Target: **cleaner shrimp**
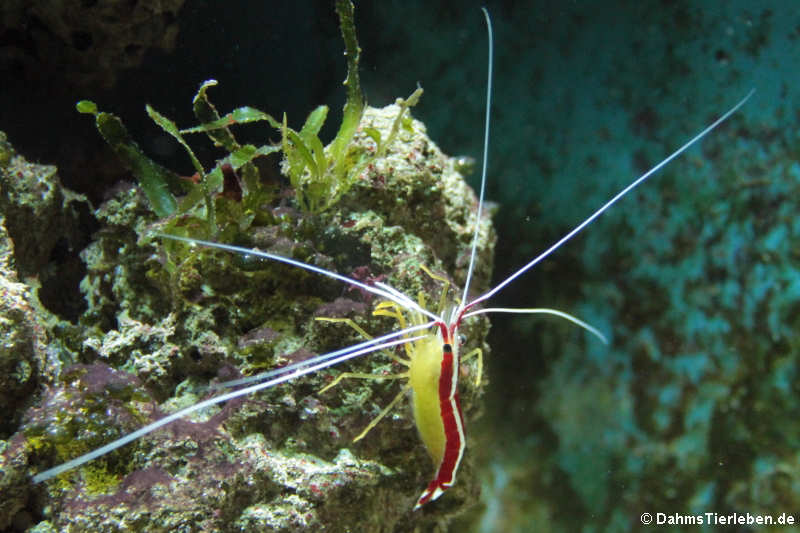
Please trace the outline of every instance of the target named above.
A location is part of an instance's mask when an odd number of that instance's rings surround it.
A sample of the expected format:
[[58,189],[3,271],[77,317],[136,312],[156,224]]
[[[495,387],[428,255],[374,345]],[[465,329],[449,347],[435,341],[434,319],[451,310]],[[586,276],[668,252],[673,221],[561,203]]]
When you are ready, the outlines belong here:
[[[565,319],[587,331],[602,342],[607,340],[597,328],[565,312],[546,308],[520,308],[480,307],[584,230],[611,207],[734,114],[751,97],[752,91],[717,119],[661,161],[621,190],[562,237],[487,291],[471,298],[470,288],[473,281],[480,224],[484,210],[484,196],[488,170],[489,122],[492,92],[493,40],[491,23],[488,12],[484,10],[488,33],[489,57],[481,181],[474,221],[474,230],[466,278],[459,298],[450,306],[442,304],[434,311],[388,284],[378,281],[367,283],[324,268],[283,256],[233,245],[160,233],[162,238],[278,262],[336,280],[382,299],[375,313],[395,318],[400,326],[397,330],[324,354],[253,376],[224,383],[223,387],[243,387],[222,393],[175,412],[90,452],[35,475],[32,480],[38,484],[93,460],[202,409],[261,391],[372,353],[403,347],[407,358],[396,357],[409,370],[394,376],[375,376],[380,379],[395,378],[409,380],[397,396],[357,439],[361,437],[411,390],[416,425],[434,464],[434,475],[416,501],[415,510],[438,498],[453,485],[466,448],[466,436],[459,396],[459,367],[463,358],[481,356],[477,349],[462,356],[459,331],[464,321],[480,315],[497,313],[546,314]],[[367,377],[353,373],[347,377]]]

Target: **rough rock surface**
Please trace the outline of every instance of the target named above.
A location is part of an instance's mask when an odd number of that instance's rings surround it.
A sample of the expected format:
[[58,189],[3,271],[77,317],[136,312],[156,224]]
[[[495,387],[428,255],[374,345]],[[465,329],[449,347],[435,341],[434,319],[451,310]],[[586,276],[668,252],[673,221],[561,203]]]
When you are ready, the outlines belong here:
[[[58,380],[39,389],[41,395],[14,435],[16,455],[7,447],[2,460],[30,461],[29,472],[36,472],[87,452],[160,417],[217,393],[206,385],[329,352],[364,339],[347,325],[314,320],[318,317],[351,318],[373,336],[398,326],[397,320],[370,315],[376,298],[340,283],[287,266],[153,238],[158,224],[137,188],[123,188],[93,213],[102,227],[82,254],[87,269],[81,288],[87,305],[77,325],[49,322],[68,364],[58,365]],[[352,363],[199,412],[41,485],[26,487],[39,495],[20,511],[46,519],[36,527],[70,531],[272,530],[281,531],[413,530],[440,527],[475,503],[479,489],[468,454],[454,488],[422,513],[410,511],[434,470],[417,436],[407,402],[403,402],[359,443],[350,442],[398,393],[400,385],[394,380],[347,380],[322,395],[317,392],[342,370],[377,374],[398,373],[404,369],[383,354],[371,354]],[[272,224],[253,226],[247,232],[248,244],[327,268],[366,282],[383,280],[414,298],[421,293],[434,311],[444,285],[423,272],[421,264],[458,287],[466,276],[477,199],[457,171],[458,162],[442,154],[417,120],[408,122],[382,159],[369,166],[339,204],[322,214],[310,215],[283,205],[268,207]],[[478,257],[472,292],[484,290],[490,276],[494,235],[487,213],[480,223]],[[462,403],[468,423],[480,410],[480,388],[474,384],[475,360],[462,367]],[[465,322],[466,348],[481,347],[488,356],[486,319]],[[383,110],[367,109],[362,125],[386,131],[399,109],[391,105]],[[358,133],[355,140],[366,150],[376,149],[369,135]]]

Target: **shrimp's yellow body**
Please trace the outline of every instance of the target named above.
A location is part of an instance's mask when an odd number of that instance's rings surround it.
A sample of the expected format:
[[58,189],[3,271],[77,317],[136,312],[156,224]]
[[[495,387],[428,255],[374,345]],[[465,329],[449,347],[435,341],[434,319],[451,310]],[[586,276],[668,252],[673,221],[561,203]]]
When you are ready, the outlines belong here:
[[[408,360],[399,360],[408,367],[408,371],[395,377],[408,379],[408,383],[403,390],[411,390],[413,416],[420,436],[437,470],[435,476],[418,499],[415,509],[437,498],[453,484],[465,449],[465,437],[463,419],[458,392],[459,358],[458,345],[452,341],[457,336],[460,314],[452,311],[448,316],[455,317],[448,322],[436,321],[434,332],[404,345]],[[394,317],[402,330],[406,328],[406,321],[402,310],[393,302],[381,302],[373,314]],[[440,315],[444,308],[449,281],[432,273],[422,265],[421,269],[434,279],[444,283],[440,303]],[[419,312],[411,312],[412,327],[425,324],[425,318]],[[467,357],[477,355],[479,359],[479,369],[482,364],[481,350],[477,349],[469,353]],[[388,410],[384,410],[357,439],[362,437]],[[424,294],[419,294],[419,305],[425,307]],[[480,384],[480,374],[479,370],[476,384]]]
[[[353,441],[360,441],[400,401],[407,391],[411,391],[413,416],[420,436],[437,470],[435,475],[417,501],[415,510],[437,498],[453,484],[465,449],[465,437],[463,419],[458,392],[459,358],[458,345],[452,341],[456,338],[461,316],[459,311],[453,310],[445,315],[453,318],[448,321],[440,320],[433,323],[433,331],[427,335],[412,338],[406,333],[407,342],[403,346],[407,358],[402,358],[388,352],[388,356],[407,367],[407,371],[391,375],[378,375],[355,373],[343,373],[321,391],[327,390],[346,378],[377,379],[407,379],[407,383],[395,398]],[[431,324],[419,311],[404,309],[395,302],[383,301],[376,305],[374,315],[395,318],[401,330],[412,329]],[[440,299],[439,314],[443,315],[447,292],[450,282],[421,265],[421,269],[430,277],[444,284]],[[372,337],[351,320],[318,317],[317,320],[346,323],[368,339]],[[478,368],[476,386],[481,384],[482,351],[476,348],[464,356],[464,360],[478,356]],[[419,293],[419,309],[426,307],[424,294]],[[410,328],[406,317],[408,312]]]
[[444,455],[446,437],[441,412],[439,392],[439,383],[441,376],[442,354],[442,341],[439,336],[432,334],[413,343],[411,362],[408,372],[412,393],[412,402],[414,419],[421,438],[434,464],[439,466]]

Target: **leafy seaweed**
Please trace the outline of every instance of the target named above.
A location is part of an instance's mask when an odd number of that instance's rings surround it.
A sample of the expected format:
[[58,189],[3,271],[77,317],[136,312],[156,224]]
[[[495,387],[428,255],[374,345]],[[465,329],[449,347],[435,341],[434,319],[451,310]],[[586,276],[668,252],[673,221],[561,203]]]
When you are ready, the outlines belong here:
[[354,20],[354,8],[351,0],[336,0],[336,10],[340,20],[340,27],[345,45],[347,61],[347,74],[344,84],[347,90],[347,99],[343,111],[343,121],[331,146],[331,153],[335,168],[335,173],[340,174],[344,173],[341,168],[345,163],[345,155],[347,148],[355,133],[362,116],[365,104],[361,90],[358,68],[361,50],[357,43]]
[[415,106],[423,93],[423,89],[419,87],[406,99],[398,98],[395,103],[400,107],[400,111],[393,122],[389,135],[385,142],[382,141],[379,131],[373,128],[367,128],[372,131],[366,133],[376,142],[377,148],[375,157],[379,158],[384,156],[388,147],[394,140],[405,115],[405,111],[411,107]]
[[111,113],[99,112],[95,103],[88,100],[82,100],[76,104],[77,110],[82,113],[94,115],[97,129],[113,150],[138,180],[155,213],[161,217],[169,216],[177,210],[178,202],[171,190],[180,189],[180,178],[174,173],[166,169],[146,156],[131,137],[120,119]]
[[172,121],[159,113],[148,104],[146,110],[151,119],[157,124],[166,132],[175,138],[186,150],[199,177],[199,186],[205,200],[206,206],[206,214],[207,220],[211,234],[216,234],[217,228],[214,201],[211,194],[211,187],[206,178],[205,171],[202,165],[188,144],[184,139],[176,124]]
[[327,116],[328,110],[327,106],[320,106],[310,113],[302,129],[298,133],[287,126],[285,115],[281,127],[284,170],[294,188],[297,202],[302,209],[315,213],[323,211],[334,205],[351,188],[366,165],[385,154],[386,150],[395,138],[406,109],[416,105],[423,91],[420,87],[407,99],[398,99],[397,104],[402,108],[395,120],[389,137],[382,142],[379,132],[373,128],[365,128],[364,132],[374,139],[378,148],[373,155],[355,147],[353,141],[363,114],[365,103],[361,92],[358,70],[360,51],[356,37],[353,15],[353,4],[348,0],[337,0],[336,9],[340,19],[340,26],[346,49],[347,65],[347,75],[344,84],[347,89],[347,98],[343,111],[343,119],[335,138],[326,148],[317,136]]
[[[400,110],[386,139],[375,128],[365,128],[363,132],[375,141],[377,149],[370,151],[354,141],[366,105],[361,90],[358,69],[360,54],[354,23],[354,8],[351,0],[336,0],[336,6],[347,57],[346,97],[341,124],[333,140],[326,146],[318,136],[330,111],[327,106],[319,106],[312,111],[299,131],[289,128],[285,114],[280,122],[268,114],[253,107],[241,106],[221,116],[209,98],[209,89],[218,83],[213,79],[202,82],[191,104],[199,125],[182,129],[177,124],[147,104],[146,111],[155,123],[181,144],[188,154],[196,173],[191,179],[183,179],[149,159],[132,140],[119,119],[113,115],[99,112],[94,102],[82,101],[76,106],[80,112],[94,115],[99,130],[136,176],[156,214],[161,217],[178,216],[179,220],[169,221],[172,230],[181,225],[192,228],[192,236],[201,238],[218,237],[230,226],[242,231],[256,220],[269,221],[264,209],[274,199],[273,191],[265,184],[255,159],[280,151],[283,155],[282,169],[293,188],[297,206],[306,212],[319,213],[335,205],[356,181],[366,165],[385,155],[404,118],[405,110],[417,103],[422,92],[419,87],[407,100],[397,99]],[[279,145],[239,144],[232,127],[255,122],[265,122],[281,134]],[[206,170],[186,140],[193,134],[205,134],[215,146],[228,152],[210,170]],[[185,193],[180,201],[175,197],[179,193]]]

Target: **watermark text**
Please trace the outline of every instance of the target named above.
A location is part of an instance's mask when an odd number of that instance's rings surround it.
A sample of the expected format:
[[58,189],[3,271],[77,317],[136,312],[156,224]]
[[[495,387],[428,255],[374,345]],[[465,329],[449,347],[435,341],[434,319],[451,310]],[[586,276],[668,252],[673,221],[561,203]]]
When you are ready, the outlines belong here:
[[789,513],[782,513],[774,515],[767,514],[739,513],[733,513],[725,514],[712,512],[689,514],[657,512],[653,514],[646,512],[641,514],[640,520],[643,525],[706,525],[719,526],[742,525],[794,525],[800,523],[794,515]]

